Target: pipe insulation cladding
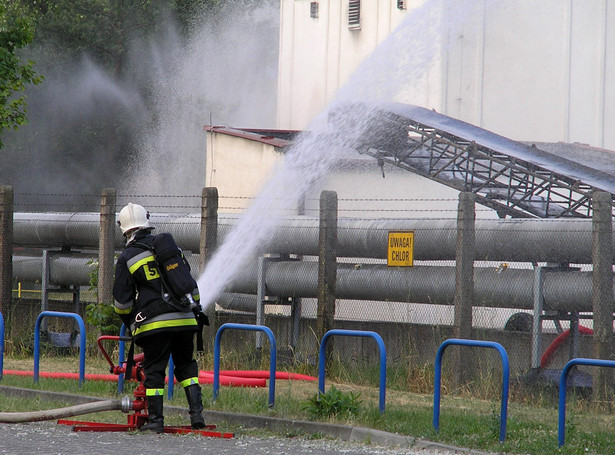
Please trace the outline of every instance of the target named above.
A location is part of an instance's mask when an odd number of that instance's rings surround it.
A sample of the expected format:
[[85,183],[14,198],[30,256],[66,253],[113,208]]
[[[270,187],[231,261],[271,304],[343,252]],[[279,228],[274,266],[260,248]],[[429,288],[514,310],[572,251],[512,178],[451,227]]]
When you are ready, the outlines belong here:
[[[337,298],[350,299],[452,305],[454,300],[455,268],[447,266],[388,267],[383,264],[364,264],[360,258],[387,258],[388,231],[414,231],[414,260],[454,260],[457,234],[457,220],[396,219],[370,220],[342,219],[338,221],[338,256],[352,258],[359,263],[337,263]],[[583,264],[592,262],[592,221],[583,219],[529,220],[476,220],[476,261],[538,262]],[[316,261],[276,260],[275,256],[290,254],[308,256],[318,256],[319,219],[297,216],[283,221],[267,244],[258,253],[271,255],[264,270],[266,296],[317,298],[318,265]],[[14,219],[14,245],[44,248],[89,248],[95,255],[98,244],[99,214],[16,213]],[[534,304],[533,288],[536,273],[532,268],[522,269],[508,268],[500,273],[493,267],[475,267],[475,306],[523,309],[532,309]],[[544,309],[574,311],[592,311],[592,273],[574,270],[551,269],[543,274]],[[178,215],[152,215],[151,222],[158,232],[170,232],[185,251],[198,251],[201,219],[197,214]],[[49,255],[50,284],[85,285],[89,283],[88,254],[67,254],[54,252]],[[225,292],[250,295],[257,294],[258,278],[257,258],[252,258],[234,277]],[[13,258],[14,277],[23,282],[34,282],[41,278],[42,257],[17,256]],[[218,218],[219,241],[223,241],[238,220],[236,216],[223,215]],[[122,238],[119,229],[115,240],[117,249],[121,247]]]
[[[394,267],[378,264],[361,264],[359,268],[354,264],[337,264],[336,298],[348,299],[451,305],[454,301],[455,281],[455,267],[421,266],[409,268]],[[507,269],[501,273],[492,267],[476,267],[474,271],[474,288],[475,306],[523,309],[532,309],[534,300],[532,290],[536,272],[530,269]],[[592,312],[592,273],[569,270],[555,269],[544,272],[544,308],[550,310]],[[267,263],[265,270],[265,281],[268,296],[317,298],[318,263],[314,261],[280,261]],[[52,284],[86,284],[84,272],[90,270],[82,258],[58,257],[53,260],[50,267]],[[257,294],[257,263],[245,265],[226,290],[227,293]],[[40,278],[40,270],[33,259],[15,256],[14,274],[23,281],[32,282]],[[53,272],[54,264],[62,265],[61,272]],[[75,277],[81,277],[82,282],[76,282]],[[250,303],[255,306],[255,299]]]
[[[352,264],[337,264],[336,297],[340,299],[385,301],[448,305],[454,305],[455,267],[425,266],[406,268],[374,264],[361,264],[360,268]],[[532,309],[534,304],[533,287],[536,272],[530,269],[507,269],[503,272],[497,272],[494,267],[474,268],[474,306],[521,309]],[[555,269],[544,272],[544,308],[550,310],[592,312],[592,272],[566,271]],[[318,263],[313,261],[281,261],[268,263],[265,270],[265,280],[268,296],[317,298]],[[256,294],[257,281],[254,273],[243,272],[233,280],[227,291],[249,294]],[[253,267],[243,267],[243,271],[257,270]]]
[[[49,284],[54,285],[65,285],[86,286],[90,284],[92,268],[93,263],[98,260],[96,254],[89,256],[84,256],[80,254],[62,255],[59,253],[51,253],[49,256]],[[13,279],[18,282],[25,282],[32,283],[41,279],[43,260],[42,256],[25,256],[13,255]]]
[[[477,220],[475,224],[476,238],[476,261],[538,262],[592,264],[592,219],[570,219],[523,219]],[[457,223],[455,219],[438,220],[422,219],[388,219],[370,220],[345,218],[338,220],[338,257],[387,258],[388,231],[414,231],[414,260],[454,260],[457,232]],[[96,213],[18,213],[14,214],[14,245],[18,247],[98,249],[100,215]],[[314,217],[296,216],[281,220],[271,240],[260,247],[259,254],[270,253],[308,255],[318,255],[319,219]],[[157,228],[155,232],[170,232],[185,251],[199,252],[201,216],[197,214],[159,214],[151,216],[150,223]],[[239,220],[237,215],[220,214],[218,218],[218,242],[222,242]],[[115,247],[121,248],[123,239],[118,228],[115,239]],[[615,245],[615,227],[613,233]]]

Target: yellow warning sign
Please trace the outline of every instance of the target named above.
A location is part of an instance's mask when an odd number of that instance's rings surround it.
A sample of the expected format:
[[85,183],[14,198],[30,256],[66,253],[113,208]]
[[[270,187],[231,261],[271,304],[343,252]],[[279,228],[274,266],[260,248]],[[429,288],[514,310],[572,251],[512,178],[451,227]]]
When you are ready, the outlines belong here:
[[399,232],[401,231],[392,231],[388,233],[388,243],[387,266],[402,266],[409,267],[413,266],[413,258],[414,236],[413,231]]

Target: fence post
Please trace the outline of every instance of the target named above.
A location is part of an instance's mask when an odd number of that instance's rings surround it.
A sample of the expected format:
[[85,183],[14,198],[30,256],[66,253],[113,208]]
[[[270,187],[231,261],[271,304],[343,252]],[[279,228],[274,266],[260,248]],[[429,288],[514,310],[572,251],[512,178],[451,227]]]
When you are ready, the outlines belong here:
[[97,303],[102,304],[113,304],[113,298],[114,257],[115,250],[116,208],[116,191],[112,188],[104,188],[101,195],[100,220],[99,245],[99,262],[98,266]]
[[0,186],[0,312],[10,310],[12,297],[12,264],[13,242],[13,188],[10,186]]
[[[613,264],[612,255],[612,203],[611,194],[603,191],[594,191],[592,196],[593,208],[592,233],[593,291],[592,300],[593,308],[594,340],[593,353],[595,358],[605,360],[613,359],[613,302],[614,304],[612,269]],[[595,384],[593,388],[593,397],[597,400],[605,400],[609,398],[613,382],[613,370],[599,369],[596,373]]]
[[217,245],[218,217],[218,190],[214,187],[207,187],[202,190],[201,220],[200,239],[199,273],[203,273],[206,263],[211,257]]
[[[217,246],[219,195],[216,187],[205,187],[202,191],[201,220],[199,248],[199,275],[203,273],[208,260],[210,260]],[[215,310],[215,305],[210,305],[210,307],[204,309],[210,321],[210,325],[204,328],[204,339],[210,339],[215,336],[217,324]],[[205,344],[204,349],[208,349],[209,344]]]
[[533,309],[532,332],[532,342],[531,365],[532,370],[537,371],[540,367],[542,328],[542,320],[544,301],[544,287],[545,271],[544,267],[536,265],[534,269],[533,296]]
[[[49,310],[49,297],[50,255],[49,250],[45,249],[42,252],[41,282],[41,313],[45,312]],[[41,330],[46,333],[48,329],[48,323],[47,319],[43,319],[41,323]]]
[[[474,195],[469,192],[461,192],[459,197],[457,224],[456,261],[454,307],[454,318],[453,337],[461,339],[472,339],[472,309],[474,294],[474,278],[475,240],[475,206]],[[453,352],[452,358],[453,364],[453,381],[460,385],[468,379],[469,374],[468,365],[474,365],[473,359],[474,353],[471,351],[464,354],[465,358],[461,360],[461,349],[457,348]]]
[[[316,333],[317,339],[322,339],[325,334],[333,328],[335,311],[337,267],[336,261],[337,253],[337,214],[338,206],[337,193],[333,191],[322,191],[320,201],[319,239],[318,290]],[[327,351],[327,356],[334,349],[331,342]]]

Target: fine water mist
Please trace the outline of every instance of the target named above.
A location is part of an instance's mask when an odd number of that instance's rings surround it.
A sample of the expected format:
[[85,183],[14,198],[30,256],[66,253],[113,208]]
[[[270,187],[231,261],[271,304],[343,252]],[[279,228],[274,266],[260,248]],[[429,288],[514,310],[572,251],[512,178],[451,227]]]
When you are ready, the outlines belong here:
[[126,189],[129,193],[143,194],[200,195],[205,176],[205,136],[203,125],[208,124],[273,128],[275,124],[279,11],[273,1],[263,1],[258,6],[243,9],[234,7],[214,19],[206,18],[199,22],[190,39],[183,43],[173,29],[169,29],[164,39],[150,45],[136,46],[133,51],[136,72],[148,78],[148,85],[152,87],[151,108],[155,115],[141,136],[137,160]]
[[375,51],[360,67],[325,110],[314,118],[306,132],[301,134],[274,172],[258,196],[211,258],[198,282],[203,306],[210,306],[242,267],[271,236],[281,217],[292,212],[301,196],[308,192],[318,191],[324,179],[343,158],[356,153],[352,150],[363,134],[367,134],[372,126],[370,113],[372,108],[353,103],[367,101],[392,101],[416,80],[423,77],[438,58],[443,27],[455,26],[445,18],[455,17],[457,21],[463,15],[454,13],[466,1],[433,0],[410,12],[401,25]]
[[[244,5],[239,2],[229,2],[193,19],[192,28],[188,34],[178,34],[176,22],[169,17],[153,38],[136,38],[126,43],[127,55],[120,72],[84,52],[65,50],[58,43],[38,42],[28,49],[25,57],[35,62],[35,70],[45,78],[41,84],[27,88],[29,123],[14,131],[3,131],[3,165],[0,169],[1,184],[12,185],[19,200],[31,210],[99,210],[99,194],[103,188],[115,187],[119,194],[142,195],[200,195],[204,181],[205,151],[204,124],[209,123],[255,126],[273,128],[275,124],[279,8],[276,0],[265,0]],[[159,198],[161,210],[169,211],[176,200]]]
[[0,169],[2,184],[12,185],[17,196],[16,201],[31,210],[48,210],[51,206],[58,210],[97,210],[100,201],[83,195],[99,195],[102,188],[113,186],[121,180],[126,170],[126,166],[134,137],[145,124],[147,110],[140,95],[129,82],[119,81],[86,57],[57,64],[46,62],[40,50],[30,57],[39,63],[35,69],[46,77],[43,83],[28,89],[28,123],[16,130],[3,132],[5,147],[1,152],[5,158]]

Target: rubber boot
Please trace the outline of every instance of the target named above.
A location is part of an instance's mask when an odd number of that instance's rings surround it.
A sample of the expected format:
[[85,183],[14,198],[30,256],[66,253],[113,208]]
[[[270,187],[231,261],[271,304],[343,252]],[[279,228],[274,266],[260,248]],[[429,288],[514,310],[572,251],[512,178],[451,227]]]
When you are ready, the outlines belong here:
[[204,419],[202,415],[203,408],[201,390],[200,386],[198,384],[194,384],[184,388],[189,408],[189,411],[191,426],[192,429],[201,429],[205,427],[205,423]]
[[147,399],[148,417],[148,421],[139,428],[140,431],[150,431],[159,434],[164,432],[163,403],[163,396],[148,396]]

